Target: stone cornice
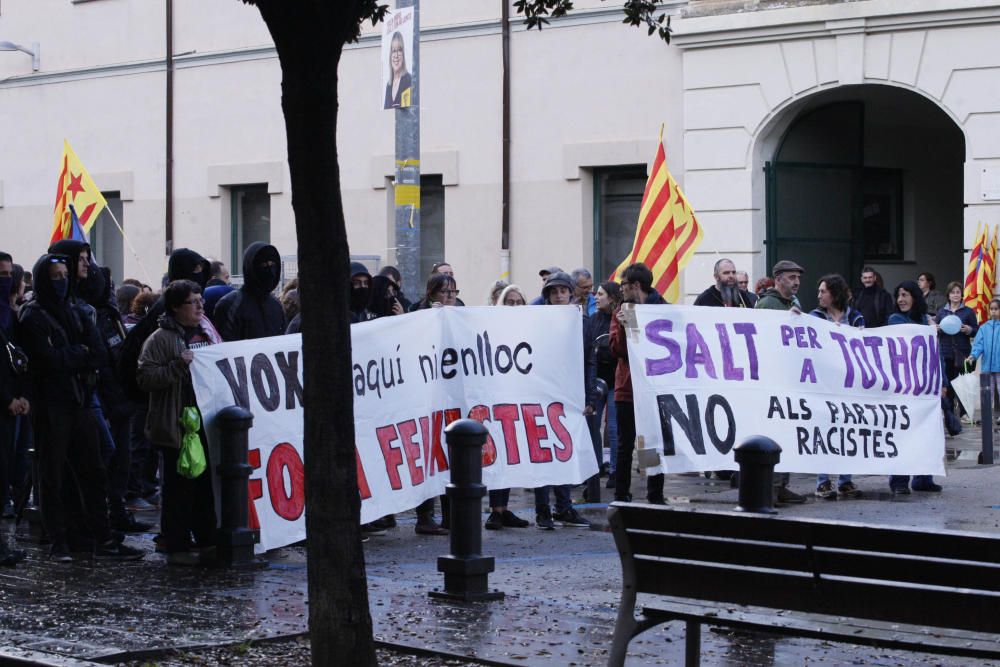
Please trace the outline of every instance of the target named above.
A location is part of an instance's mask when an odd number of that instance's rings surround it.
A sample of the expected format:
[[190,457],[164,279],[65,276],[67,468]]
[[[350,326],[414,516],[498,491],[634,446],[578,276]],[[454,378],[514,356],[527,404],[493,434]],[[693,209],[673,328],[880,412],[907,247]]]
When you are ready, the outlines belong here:
[[836,3],[695,17],[677,20],[674,24],[675,32],[672,42],[681,50],[743,44],[829,37],[846,34],[874,34],[886,32],[1000,23],[1000,3],[996,0],[867,0],[863,2]]

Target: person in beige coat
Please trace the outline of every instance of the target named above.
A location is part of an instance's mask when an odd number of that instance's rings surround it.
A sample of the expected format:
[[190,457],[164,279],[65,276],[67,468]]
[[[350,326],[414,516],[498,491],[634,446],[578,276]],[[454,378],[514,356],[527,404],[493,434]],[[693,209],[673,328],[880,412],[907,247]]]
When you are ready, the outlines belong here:
[[144,343],[139,358],[136,380],[140,388],[149,393],[149,408],[145,431],[150,441],[163,452],[163,470],[161,528],[169,564],[178,565],[205,564],[214,558],[216,520],[210,470],[211,465],[197,478],[189,479],[178,474],[177,465],[183,432],[179,421],[184,407],[196,405],[189,367],[194,357],[194,349],[222,341],[204,314],[204,303],[200,286],[192,281],[178,280],[169,284],[164,293],[165,311],[158,321],[158,328]]

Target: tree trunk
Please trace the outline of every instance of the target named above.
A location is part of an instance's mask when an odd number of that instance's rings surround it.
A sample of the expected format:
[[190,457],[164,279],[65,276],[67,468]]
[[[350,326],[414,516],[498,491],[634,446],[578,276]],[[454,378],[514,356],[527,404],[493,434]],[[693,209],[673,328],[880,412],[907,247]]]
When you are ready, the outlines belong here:
[[309,627],[314,665],[376,665],[360,526],[360,500],[357,484],[353,404],[351,343],[348,306],[349,252],[340,188],[336,140],[338,103],[337,70],[344,43],[356,32],[360,17],[359,2],[320,0],[257,0],[257,4],[275,42],[282,70],[282,98],[298,247],[304,378],[304,451],[309,610]]

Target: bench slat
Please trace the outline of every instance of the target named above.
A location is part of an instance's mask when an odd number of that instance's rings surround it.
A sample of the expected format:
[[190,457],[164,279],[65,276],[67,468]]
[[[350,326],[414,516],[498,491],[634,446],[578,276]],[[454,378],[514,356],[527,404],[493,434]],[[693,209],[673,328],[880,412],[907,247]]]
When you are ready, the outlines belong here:
[[623,524],[629,528],[751,540],[770,541],[791,544],[810,544],[816,547],[852,549],[863,548],[867,551],[993,563],[1000,563],[1000,540],[992,535],[939,530],[930,533],[926,530],[902,529],[845,522],[799,519],[733,512],[686,510],[629,503],[614,503],[612,507],[621,513]]
[[815,577],[799,572],[741,568],[741,569],[674,559],[637,556],[634,562],[635,581],[639,592],[727,603],[760,606],[776,609],[825,614],[992,633],[1000,632],[1000,594],[974,591],[929,589],[911,585]]
[[715,626],[769,632],[815,639],[833,639],[849,643],[890,648],[917,650],[924,652],[984,658],[1000,656],[1000,640],[995,636],[955,630],[948,630],[822,615],[777,615],[770,609],[755,607],[736,606],[720,607],[690,599],[662,597],[643,608],[643,615],[655,618],[660,617],[671,620],[692,620]]
[[677,559],[799,571],[811,574],[864,578],[993,591],[1000,591],[1000,565],[936,559],[914,556],[903,559],[896,555],[867,553],[867,544],[854,544],[854,550],[819,548],[809,549],[802,545],[753,541],[736,541],[699,535],[654,532],[628,529],[627,534],[632,553],[636,555],[663,555]]

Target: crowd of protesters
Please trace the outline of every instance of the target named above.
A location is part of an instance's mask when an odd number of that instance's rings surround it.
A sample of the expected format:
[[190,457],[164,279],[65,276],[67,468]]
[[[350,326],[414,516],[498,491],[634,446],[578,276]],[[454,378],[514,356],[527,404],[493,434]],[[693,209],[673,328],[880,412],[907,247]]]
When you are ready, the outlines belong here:
[[[196,406],[189,367],[199,346],[299,332],[301,316],[297,279],[281,284],[281,259],[274,245],[256,242],[244,250],[241,286],[231,286],[228,267],[186,248],[172,251],[160,290],[130,278],[116,289],[107,268],[98,265],[89,244],[65,239],[52,245],[27,272],[9,254],[0,252],[0,341],[6,348],[0,363],[3,411],[0,421],[0,495],[5,519],[18,518],[27,506],[38,505],[52,561],[71,562],[82,554],[99,559],[136,560],[145,553],[124,543],[124,534],[147,532],[152,526],[136,519],[134,512],[160,510],[160,533],[154,541],[172,565],[210,564],[214,560],[216,515],[210,474],[188,477],[179,472],[178,460],[185,428],[204,436],[203,424],[186,424],[186,411]],[[582,319],[585,413],[596,441],[606,445],[611,457],[600,468],[617,500],[630,500],[637,429],[622,304],[664,304],[649,267],[637,262],[620,272],[620,282],[597,283],[585,267],[566,272],[556,265],[541,270],[539,295],[503,280],[493,283],[484,301],[488,306],[577,305]],[[920,274],[918,281],[904,281],[889,295],[876,271],[865,266],[855,291],[841,275],[824,275],[816,283],[818,307],[807,315],[858,328],[907,323],[935,324],[951,314],[962,320],[957,334],[939,333],[946,386],[971,361],[982,356],[985,372],[1000,371],[1000,300],[990,303],[991,321],[979,328],[974,312],[962,304],[962,286],[951,282],[942,295],[930,273]],[[453,266],[444,261],[435,263],[419,296],[407,299],[399,270],[387,265],[374,277],[363,263],[351,262],[348,289],[351,324],[425,309],[464,306]],[[772,309],[802,313],[797,295],[806,269],[785,259],[750,290],[750,276],[726,258],[714,265],[714,282],[694,302],[696,306]],[[534,488],[536,528],[588,527],[589,523],[574,508],[570,485]],[[510,489],[490,489],[487,529],[523,528],[532,524],[509,510]],[[436,518],[434,497],[416,507],[418,535],[448,535],[450,508],[442,495],[440,523]],[[825,499],[861,497],[849,474],[840,476],[835,485],[827,475],[819,475],[815,495]],[[891,477],[893,493],[942,490],[929,476]],[[788,475],[776,475],[775,500],[781,503],[802,503],[806,498],[787,489]],[[664,474],[647,478],[647,502],[664,504]],[[397,524],[389,515],[362,527],[366,535],[377,535]],[[24,555],[0,540],[0,563],[13,567]]]

